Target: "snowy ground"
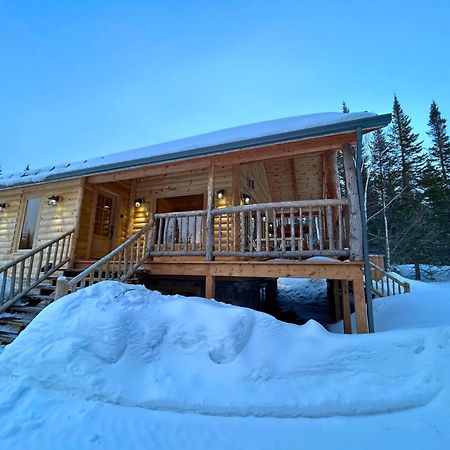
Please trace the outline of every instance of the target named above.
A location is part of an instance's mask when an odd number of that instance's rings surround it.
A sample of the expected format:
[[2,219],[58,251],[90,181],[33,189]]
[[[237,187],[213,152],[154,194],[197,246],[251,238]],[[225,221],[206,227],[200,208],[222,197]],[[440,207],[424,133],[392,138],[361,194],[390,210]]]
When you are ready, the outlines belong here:
[[273,449],[333,449],[344,448],[385,449],[402,447],[409,449],[447,449],[450,435],[450,288],[417,282],[412,283],[412,294],[375,300],[375,314],[378,333],[371,335],[346,335],[328,332],[313,320],[301,327],[280,322],[265,314],[204,299],[163,296],[140,287],[111,282],[104,282],[62,299],[45,309],[0,357],[0,447],[40,449]]

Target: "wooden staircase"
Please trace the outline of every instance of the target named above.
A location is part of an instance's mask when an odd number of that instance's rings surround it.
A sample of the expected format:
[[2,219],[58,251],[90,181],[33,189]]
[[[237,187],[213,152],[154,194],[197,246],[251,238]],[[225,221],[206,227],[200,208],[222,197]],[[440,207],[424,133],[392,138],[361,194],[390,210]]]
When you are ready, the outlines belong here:
[[51,303],[66,294],[91,285],[104,280],[115,280],[125,282],[133,282],[132,277],[148,256],[148,238],[153,229],[152,225],[149,223],[119,246],[84,270],[63,267],[70,261],[70,245],[72,238],[72,231],[31,251],[0,268],[0,345],[10,344],[42,310]]

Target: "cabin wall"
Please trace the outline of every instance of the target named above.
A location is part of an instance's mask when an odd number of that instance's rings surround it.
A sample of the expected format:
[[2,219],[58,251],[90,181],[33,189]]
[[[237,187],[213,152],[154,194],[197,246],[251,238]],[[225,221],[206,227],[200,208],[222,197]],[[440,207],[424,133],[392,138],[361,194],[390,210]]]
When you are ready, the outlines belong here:
[[[7,189],[0,191],[0,201],[9,204],[0,214],[0,266],[29,250],[17,250],[18,243],[21,230],[26,201],[29,198],[41,197],[41,205],[37,221],[36,236],[32,247],[36,247],[49,241],[76,227],[82,193],[82,179],[55,182],[38,185]],[[48,197],[53,195],[59,195],[62,199],[56,206],[48,206]]]
[[[197,169],[175,174],[168,173],[164,175],[137,179],[134,188],[134,192],[135,198],[141,198],[145,201],[140,208],[132,208],[132,219],[131,230],[134,234],[147,223],[151,214],[155,212],[157,198],[163,198],[201,194],[205,194],[205,203],[206,200],[208,169],[203,169]],[[215,171],[215,191],[222,190],[226,191],[224,199],[220,201],[216,198],[216,207],[232,205],[232,166],[216,166]],[[203,207],[206,208],[206,202]]]
[[251,203],[264,203],[272,201],[272,197],[269,184],[265,166],[263,162],[257,162],[253,163],[240,165],[240,174],[239,178],[240,184],[239,190],[240,190],[239,196],[245,193],[251,196]]

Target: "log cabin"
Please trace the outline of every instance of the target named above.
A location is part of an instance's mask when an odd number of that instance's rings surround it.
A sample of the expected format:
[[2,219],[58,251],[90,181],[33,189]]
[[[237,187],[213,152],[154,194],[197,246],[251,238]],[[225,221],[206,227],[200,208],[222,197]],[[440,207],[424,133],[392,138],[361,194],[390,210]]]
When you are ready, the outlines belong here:
[[336,314],[344,319],[345,332],[352,332],[350,296],[353,300],[357,333],[372,331],[370,303],[371,296],[365,290],[364,279],[368,277],[363,203],[360,164],[363,135],[386,126],[390,121],[390,114],[360,113],[324,113],[293,117],[242,126],[82,161],[29,170],[0,177],[0,311],[11,310],[19,299],[40,299],[35,290],[64,272],[69,278],[59,277],[55,284],[54,298],[106,279],[126,281],[137,276],[158,288],[158,281],[168,279],[176,291],[177,280],[197,280],[201,295],[214,299],[216,284],[229,280],[275,280],[279,277],[324,278],[334,283]]

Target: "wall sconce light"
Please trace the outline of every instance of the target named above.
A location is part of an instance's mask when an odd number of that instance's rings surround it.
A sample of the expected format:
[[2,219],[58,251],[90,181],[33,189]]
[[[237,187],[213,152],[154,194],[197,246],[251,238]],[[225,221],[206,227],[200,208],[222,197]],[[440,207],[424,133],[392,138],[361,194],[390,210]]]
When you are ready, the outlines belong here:
[[0,212],[2,212],[8,205],[7,203],[3,202],[4,203],[0,203]]
[[140,208],[144,202],[144,199],[140,198],[136,198],[138,199],[135,199],[135,204],[134,202],[135,208]]
[[248,205],[250,202],[250,196],[248,194],[244,193],[243,195],[242,193],[242,200],[244,204]]
[[224,190],[221,190],[217,191],[217,199],[221,200],[222,199],[225,197],[225,192]]
[[56,206],[61,199],[62,198],[58,195],[54,195],[48,198],[48,205],[51,206]]

